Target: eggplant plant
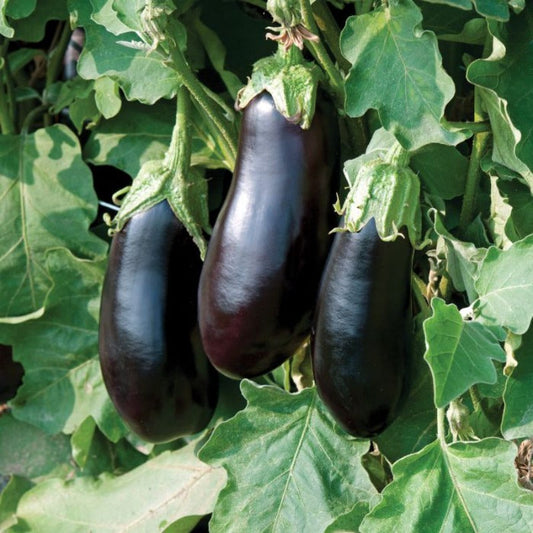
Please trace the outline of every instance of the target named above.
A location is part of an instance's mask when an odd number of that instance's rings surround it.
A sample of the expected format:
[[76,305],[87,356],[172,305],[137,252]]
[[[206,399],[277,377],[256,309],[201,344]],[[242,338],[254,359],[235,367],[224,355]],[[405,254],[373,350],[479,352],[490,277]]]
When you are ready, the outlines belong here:
[[533,6],[522,0],[175,0],[0,0],[0,523],[1,531],[77,531],[348,532],[529,531],[533,522],[532,470],[533,388],[533,92]]

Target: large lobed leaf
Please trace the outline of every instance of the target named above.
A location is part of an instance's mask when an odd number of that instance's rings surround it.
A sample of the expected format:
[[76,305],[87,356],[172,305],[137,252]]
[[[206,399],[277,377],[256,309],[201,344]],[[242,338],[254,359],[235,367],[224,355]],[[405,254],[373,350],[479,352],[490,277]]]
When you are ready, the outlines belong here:
[[489,23],[489,29],[493,37],[493,50],[491,56],[485,59],[475,61],[468,67],[468,80],[486,90],[482,94],[493,126],[494,136],[493,156],[496,161],[506,165],[524,175],[533,191],[533,108],[531,104],[532,92],[533,44],[531,37],[533,25],[533,8],[526,6],[523,12],[512,17],[505,26],[494,22]]
[[384,489],[382,500],[365,519],[360,529],[361,533],[418,533],[424,531],[433,531],[471,533],[523,533],[530,530],[533,522],[533,494],[518,486],[514,463],[516,448],[513,443],[494,438],[488,438],[476,443],[458,443],[448,446],[435,441],[416,454],[404,458],[393,465],[394,481]]
[[421,29],[422,16],[419,9],[412,0],[400,0],[385,4],[369,13],[349,18],[341,35],[341,47],[343,54],[352,64],[346,83],[346,111],[351,116],[361,116],[370,108],[376,109],[384,127],[393,133],[405,149],[414,150],[428,143],[456,144],[465,138],[464,134],[450,130],[443,121],[444,108],[454,95],[454,84],[443,68],[436,37],[433,33]]
[[38,427],[51,434],[62,432],[72,433],[88,416],[92,416],[109,439],[116,441],[124,434],[125,429],[110,401],[103,383],[98,358],[98,315],[100,292],[104,274],[105,260],[93,261],[76,259],[67,249],[57,249],[49,252],[46,264],[48,274],[53,283],[53,288],[48,298],[46,312],[40,319],[14,325],[0,326],[0,342],[14,346],[14,358],[23,364],[25,371],[24,381],[11,405],[14,416]]
[[475,288],[479,296],[474,305],[479,320],[487,324],[498,324],[507,327],[516,334],[523,334],[528,330],[533,314],[533,270],[531,266],[533,262],[533,234],[523,239],[514,243],[507,250],[501,250],[495,247],[489,248],[475,282]]
[[501,426],[503,435],[508,439],[529,438],[533,435],[533,398],[531,392],[533,389],[533,328],[530,328],[528,332],[523,336],[521,344],[515,355],[517,360],[518,364],[509,377],[506,384],[503,396],[505,405]]
[[[175,117],[175,103],[162,100],[149,107],[135,102],[124,103],[119,114],[111,119],[102,122],[93,129],[84,148],[84,155],[89,161],[98,165],[113,165],[135,178],[146,161],[162,159],[169,145]],[[192,145],[191,164],[211,168],[219,168],[224,166],[224,157],[205,123],[205,119],[193,108],[191,125]]]
[[0,136],[0,227],[0,276],[2,280],[2,297],[0,301],[0,322],[18,320],[26,316],[42,313],[45,299],[51,287],[52,282],[45,266],[45,257],[47,250],[53,247],[67,247],[78,257],[91,258],[104,255],[106,244],[89,232],[88,228],[96,214],[96,198],[89,169],[82,160],[79,143],[75,135],[65,126],[57,125],[20,136],[4,135]]
[[437,244],[437,249],[439,255],[443,255],[446,261],[446,269],[456,290],[461,291],[466,291],[469,301],[472,302],[477,298],[474,281],[486,254],[487,250],[483,248],[476,248],[471,242],[464,242],[456,238],[448,232],[439,214],[434,211],[434,228],[439,238]]
[[446,303],[439,298],[432,298],[433,316],[425,321],[424,328],[426,337],[427,349],[424,357],[430,366],[433,375],[435,404],[439,408],[443,407],[463,393],[472,385],[479,382],[490,383],[495,383],[497,379],[496,372],[492,358],[505,363],[505,353],[499,342],[504,340],[505,334],[502,328],[496,328],[490,329],[477,322],[464,320],[455,305]]
[[62,434],[50,435],[36,427],[17,420],[9,413],[5,413],[0,418],[0,473],[7,475],[13,475],[37,481],[53,477],[66,477],[74,474],[75,467],[71,460],[69,440],[67,436]]
[[[165,58],[156,52],[149,54],[144,50],[130,47],[122,44],[132,42],[141,43],[137,34],[131,30],[118,36],[111,32],[106,27],[96,23],[92,18],[93,9],[87,0],[69,0],[69,8],[71,12],[76,14],[76,24],[83,27],[85,31],[85,40],[84,47],[78,62],[78,72],[85,79],[96,79],[105,75],[118,82],[128,100],[137,100],[147,104],[151,104],[162,98],[170,98],[176,95],[177,90],[180,85],[175,71],[164,63]],[[113,17],[119,16],[112,10],[107,10],[104,20],[115,32],[120,21],[113,22]]]
[[248,403],[247,408],[228,421],[218,426],[207,443],[200,452],[200,458],[211,464],[224,466],[228,473],[228,483],[221,493],[210,523],[210,531],[217,532],[267,531],[274,532],[301,531],[323,531],[336,517],[346,513],[357,503],[363,517],[376,493],[361,463],[361,457],[368,449],[368,442],[351,440],[330,417],[314,389],[306,389],[297,394],[289,394],[273,386],[259,386],[244,380],[241,386]]
[[[177,451],[164,453],[120,477],[104,476],[96,480],[89,478],[78,478],[70,482],[65,482],[55,479],[39,484],[22,497],[17,510],[17,517],[29,530],[44,533],[84,533],[91,531],[100,533],[126,531],[133,533],[162,531],[166,527],[175,524],[173,531],[189,531],[200,518],[211,511],[217,496],[225,480],[224,470],[210,467],[197,459],[194,454],[195,442]],[[189,526],[182,529],[178,525],[182,519]]]

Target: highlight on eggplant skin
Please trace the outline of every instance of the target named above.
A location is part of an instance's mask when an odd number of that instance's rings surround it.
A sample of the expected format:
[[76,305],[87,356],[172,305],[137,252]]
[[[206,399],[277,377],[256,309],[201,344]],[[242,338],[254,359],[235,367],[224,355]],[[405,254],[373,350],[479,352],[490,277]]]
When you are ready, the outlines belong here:
[[318,102],[311,128],[305,130],[284,118],[276,109],[271,94],[264,92],[254,98],[244,110],[240,134],[237,160],[231,187],[213,230],[200,280],[199,295],[199,322],[203,345],[213,365],[224,375],[237,379],[261,375],[277,367],[293,353],[309,334],[321,275],[331,240],[329,232],[337,223],[333,207],[338,183],[338,131],[334,108],[325,101]]
[[134,215],[113,238],[101,301],[99,336],[100,362],[105,385],[118,412],[132,430],[147,441],[162,442],[198,432],[205,428],[213,413],[218,393],[218,376],[202,350],[197,323],[197,305],[196,296],[201,266],[199,252],[183,225],[176,218],[167,201],[163,201],[144,212]]
[[410,311],[411,270],[413,251],[408,239],[400,236],[391,242],[381,241],[373,218],[357,233],[344,232],[336,234],[324,273],[317,306],[314,329],[311,341],[313,372],[318,393],[338,423],[351,435],[363,438],[371,438],[383,431],[396,416],[406,392],[406,377],[409,360],[407,340],[411,323]]

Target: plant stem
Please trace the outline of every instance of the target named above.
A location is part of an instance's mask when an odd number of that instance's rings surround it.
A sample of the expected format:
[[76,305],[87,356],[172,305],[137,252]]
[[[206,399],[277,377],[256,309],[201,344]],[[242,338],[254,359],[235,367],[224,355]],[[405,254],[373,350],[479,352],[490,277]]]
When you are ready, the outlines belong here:
[[188,89],[184,86],[181,86],[177,95],[177,104],[176,119],[171,138],[170,145],[165,157],[165,163],[173,175],[178,180],[186,180],[189,172],[192,146],[190,130],[191,103]]
[[455,127],[461,129],[466,129],[471,130],[474,134],[487,132],[491,132],[490,121],[483,120],[479,122],[461,122],[449,121],[446,123],[452,127]]
[[445,412],[444,408],[438,408],[437,411],[437,436],[439,440],[443,446],[447,445],[445,436],[446,432],[445,419]]
[[[484,131],[475,133],[472,143],[472,149],[467,172],[465,191],[460,214],[458,232],[463,235],[474,216],[477,202],[477,194],[481,177],[481,172],[480,163],[489,139],[489,132]],[[479,123],[484,122],[486,118],[482,109],[481,97],[479,87],[474,87],[474,122]],[[482,57],[488,57],[492,44],[492,38],[487,35],[482,55]]]
[[[344,99],[345,97],[343,76],[331,59],[327,51],[321,41],[315,42],[307,40],[306,44],[315,59],[326,73],[334,97],[335,103],[339,109],[344,109]],[[349,141],[356,155],[358,155],[364,152],[368,143],[368,137],[366,125],[362,117],[354,119],[346,119],[346,125],[349,136]],[[313,16],[309,0],[300,0],[302,20],[305,27],[314,34],[318,35],[318,29]]]
[[72,32],[68,23],[65,22],[57,45],[50,51],[46,75],[46,86],[47,88],[58,79],[62,68],[64,55],[69,43],[70,37]]
[[425,317],[429,317],[431,313],[428,302],[425,296],[425,289],[426,287],[424,281],[418,276],[413,272],[411,276],[411,281],[412,291],[415,300],[418,306]]
[[341,52],[339,43],[340,35],[340,31],[335,19],[332,14],[325,0],[317,0],[312,6],[313,14],[316,22],[340,68],[345,72],[349,70],[350,64],[344,57]]
[[469,388],[469,391],[474,410],[482,410],[481,401],[481,397],[479,393],[478,389],[476,385],[474,385]]
[[[69,23],[65,22],[62,28],[61,33],[56,45],[50,51],[48,55],[48,60],[46,72],[46,90],[59,78],[63,65],[63,60],[72,32]],[[51,118],[48,112],[44,116],[44,122],[45,126],[51,125]]]
[[[474,217],[477,201],[477,194],[482,173],[480,166],[481,159],[485,151],[489,137],[489,132],[481,132],[474,135],[471,154],[468,167],[466,181],[465,191],[463,199],[459,222],[459,233],[463,234]],[[482,116],[479,92],[478,88],[475,89],[474,116],[475,121],[481,122],[484,117]]]
[[21,129],[21,133],[26,135],[29,131],[35,120],[39,115],[45,113],[49,107],[48,104],[41,104],[30,111],[26,116],[22,125]]
[[[325,72],[329,79],[329,83],[331,87],[338,105],[341,107],[344,102],[344,84],[342,76],[334,64],[321,41],[315,42],[307,40],[306,44],[312,54]],[[319,31],[314,19],[309,2],[309,0],[300,0],[301,4],[301,10],[303,25],[309,30],[317,36]]]
[[3,75],[0,79],[0,126],[2,134],[11,134],[15,133],[15,129],[13,119],[13,111],[9,104],[9,100],[5,90],[4,80],[2,79],[8,77],[7,66],[7,52],[9,41],[7,40],[3,40],[0,50],[0,60],[2,63],[2,68],[0,74],[3,70]]
[[207,94],[202,85],[194,75],[187,63],[180,49],[176,46],[172,46],[170,52],[170,57],[172,65],[177,72],[179,79],[187,89],[201,111],[206,115],[207,121],[217,133],[221,148],[227,161],[228,168],[233,169],[235,163],[237,151],[236,142],[236,135],[214,102]]

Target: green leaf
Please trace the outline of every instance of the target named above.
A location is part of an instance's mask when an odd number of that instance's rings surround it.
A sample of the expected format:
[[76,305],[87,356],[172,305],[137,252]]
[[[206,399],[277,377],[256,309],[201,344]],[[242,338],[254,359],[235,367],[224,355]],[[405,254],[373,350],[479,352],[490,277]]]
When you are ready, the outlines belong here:
[[444,4],[461,9],[468,10],[474,7],[479,14],[489,19],[494,19],[504,21],[509,20],[509,6],[512,2],[512,0],[424,0],[427,2],[434,4]]
[[510,0],[472,0],[473,5],[478,13],[489,19],[493,19],[503,21],[509,21],[509,8]]
[[446,268],[456,290],[461,291],[466,291],[470,302],[472,302],[477,298],[477,294],[474,284],[474,279],[488,250],[477,248],[471,243],[461,241],[457,239],[447,231],[440,216],[435,213],[435,217],[434,228],[439,237],[437,245],[437,250],[439,254],[444,256],[446,260]]
[[20,136],[0,135],[0,225],[2,229],[0,236],[0,275],[2,279],[2,298],[0,302],[0,321],[15,321],[42,313],[46,296],[51,288],[51,279],[45,268],[45,254],[51,247],[67,247],[77,256],[85,258],[101,257],[105,252],[106,244],[87,230],[96,214],[96,197],[92,184],[92,177],[89,169],[82,160],[78,139],[70,129],[61,124],[38,130],[34,133]]
[[117,19],[119,20],[131,30],[140,31],[141,29],[141,24],[139,18],[139,14],[141,10],[146,4],[146,0],[112,0],[112,9],[116,14]]
[[[490,176],[490,182],[491,186],[490,191],[490,217],[486,224],[490,231],[494,245],[504,249],[510,246],[512,242],[509,238],[505,230],[511,214],[512,208],[504,199],[499,190],[496,177]],[[478,215],[476,219],[484,230],[485,226]],[[487,243],[487,246],[491,245]]]
[[528,330],[533,314],[533,270],[530,266],[533,262],[533,234],[515,243],[506,250],[490,247],[480,268],[478,276],[475,282],[475,288],[480,297],[473,305],[477,319],[487,324],[495,324],[504,326],[510,329],[513,333],[522,334]]
[[530,328],[528,332],[522,337],[522,344],[515,354],[518,364],[509,377],[506,384],[503,397],[505,406],[501,427],[503,434],[507,440],[523,438],[530,438],[533,434],[533,401],[531,393],[533,385],[533,328]]
[[394,481],[384,489],[382,500],[365,519],[360,529],[361,533],[411,533],[418,533],[424,531],[433,531],[471,533],[499,533],[503,531],[511,533],[522,533],[529,530],[533,520],[533,494],[519,487],[513,462],[517,451],[513,444],[496,438],[490,438],[474,443],[461,443],[445,446],[436,441],[417,453],[398,461],[393,467]]
[[349,18],[341,35],[341,47],[343,54],[352,64],[346,83],[346,111],[351,116],[361,116],[370,108],[376,109],[384,127],[393,133],[405,149],[413,150],[429,143],[456,144],[465,138],[465,134],[450,130],[443,119],[444,109],[455,93],[453,82],[443,69],[436,37],[432,32],[423,31],[420,26],[422,17],[419,9],[412,0],[402,0],[385,4],[369,13]]
[[23,364],[25,371],[24,381],[11,403],[13,415],[20,420],[28,422],[51,434],[62,432],[71,433],[89,416],[93,417],[106,436],[115,442],[125,433],[125,429],[110,401],[103,383],[98,358],[98,313],[101,287],[105,269],[105,262],[81,260],[74,257],[67,249],[58,249],[49,251],[46,263],[47,272],[54,285],[47,301],[47,310],[42,318],[15,325],[5,325],[0,328],[0,338],[7,344],[14,345],[14,358]]
[[96,428],[96,423],[92,417],[87,417],[78,427],[71,436],[72,457],[80,467],[84,467],[87,461],[91,444]]
[[32,487],[33,483],[24,477],[12,476],[5,487],[0,490],[0,531],[7,531],[9,527],[15,525],[17,522],[15,515],[18,504],[22,495]]
[[361,464],[361,457],[368,449],[368,443],[351,440],[334,422],[319,399],[315,389],[306,389],[294,395],[272,386],[258,386],[249,381],[242,381],[242,391],[248,402],[247,408],[228,421],[218,426],[207,443],[200,452],[200,458],[211,464],[224,466],[228,473],[228,483],[219,496],[210,525],[211,532],[268,531],[272,532],[303,531],[322,531],[338,516],[347,512],[357,503],[366,508],[376,492]]
[[468,159],[464,156],[454,147],[438,144],[430,144],[421,148],[412,154],[410,161],[410,166],[419,177],[423,188],[428,192],[445,200],[451,199],[464,194],[468,163]]
[[[22,0],[14,1],[12,0],[8,2],[6,13],[10,18],[17,19],[25,18],[31,15],[31,14],[36,8],[37,4],[37,0]],[[9,0],[5,0],[6,4]]]
[[37,481],[47,479],[51,477],[65,477],[73,474],[75,470],[71,462],[69,439],[64,434],[50,435],[32,425],[15,419],[9,412],[0,416],[0,472],[3,474],[19,476]]
[[521,133],[512,123],[507,110],[507,103],[492,91],[479,87],[477,89],[485,108],[489,115],[492,128],[493,141],[492,158],[493,162],[492,166],[484,165],[490,173],[494,173],[494,168],[499,166],[504,168],[498,168],[498,174],[503,177],[503,170],[510,174],[510,170],[516,172],[529,186],[533,193],[533,171],[521,160],[517,157],[516,147],[521,138]]
[[443,4],[455,7],[460,9],[469,10],[472,8],[472,0],[424,0],[427,2],[433,4]]
[[117,83],[108,77],[100,77],[94,82],[95,94],[95,102],[98,109],[106,119],[110,119],[118,114],[121,108],[122,102],[119,95],[119,88]]
[[507,221],[505,228],[506,234],[514,241],[524,238],[528,235],[533,234],[533,211],[531,208],[532,195],[529,189],[516,180],[511,182],[498,179],[497,184],[501,195],[511,208],[511,213]]
[[[12,26],[14,30],[14,38],[20,41],[31,42],[36,43],[44,39],[47,24],[52,20],[68,20],[68,13],[65,0],[46,0],[45,2],[41,1],[37,2],[36,6],[29,16],[21,19],[12,21]],[[18,3],[20,0],[11,0],[11,3]]]
[[84,127],[91,128],[99,121],[101,114],[97,106],[95,99],[95,93],[91,92],[85,99],[77,98],[69,107],[69,116],[76,128],[80,135]]
[[[138,174],[143,164],[152,160],[162,160],[169,145],[175,118],[175,102],[160,101],[150,107],[136,103],[123,103],[120,113],[111,119],[103,121],[92,130],[89,139],[84,147],[84,156],[87,161],[99,165],[109,165],[117,167],[133,177]],[[192,147],[191,165],[211,168],[223,168],[224,157],[205,123],[205,119],[193,108],[191,121]]]
[[[107,30],[115,35],[119,35],[130,32],[131,28],[120,20],[117,12],[114,8],[114,4],[113,0],[90,0],[93,9],[91,18],[95,22],[105,27]],[[135,7],[135,2],[128,2],[134,7]]]
[[107,475],[95,480],[86,477],[67,482],[52,480],[39,484],[23,496],[17,510],[17,516],[32,531],[43,533],[79,533],[93,531],[100,533],[126,531],[133,533],[162,531],[165,527],[184,517],[194,516],[197,520],[212,510],[218,493],[226,480],[223,470],[213,468],[199,461],[193,453],[197,443],[193,443],[175,452],[166,452],[122,476],[114,477]]
[[[475,61],[469,65],[467,73],[469,81],[486,89],[492,97],[497,96],[500,102],[493,102],[488,109],[491,120],[495,120],[493,131],[497,131],[497,127],[502,121],[502,114],[509,122],[507,129],[512,131],[513,135],[495,137],[495,153],[499,160],[508,151],[526,165],[533,173],[533,106],[529,104],[531,85],[529,77],[523,74],[533,69],[533,43],[531,39],[531,28],[533,24],[533,10],[529,5],[519,16],[513,16],[505,27],[492,21],[489,28],[493,37],[493,52],[489,58]],[[529,184],[533,187],[531,178]]]
[[91,8],[87,0],[70,0],[70,10],[77,13],[76,24],[85,28],[85,43],[78,62],[78,71],[81,77],[95,80],[103,76],[108,76],[119,84],[128,100],[137,100],[143,103],[151,104],[162,98],[171,98],[175,96],[180,83],[175,72],[163,62],[167,59],[156,51],[148,55],[144,50],[132,48],[119,43],[132,41],[141,42],[135,33],[128,33],[117,36],[110,32],[103,26],[94,22],[91,18]]
[[443,407],[466,391],[472,385],[480,382],[489,383],[495,383],[497,379],[496,372],[492,359],[505,362],[505,352],[499,343],[505,339],[505,334],[502,328],[490,329],[475,321],[464,321],[455,304],[447,304],[439,298],[432,298],[433,316],[425,321],[424,326],[427,347],[424,357],[430,366],[434,381],[434,395],[435,405],[439,408]]
[[7,4],[9,0],[0,0],[0,34],[8,38],[12,38],[14,35],[14,29],[10,26],[8,21],[6,17],[6,12]]
[[440,34],[438,38],[452,42],[466,43],[469,44],[483,45],[485,42],[487,31],[486,21],[482,18],[467,20],[461,32],[454,34]]

